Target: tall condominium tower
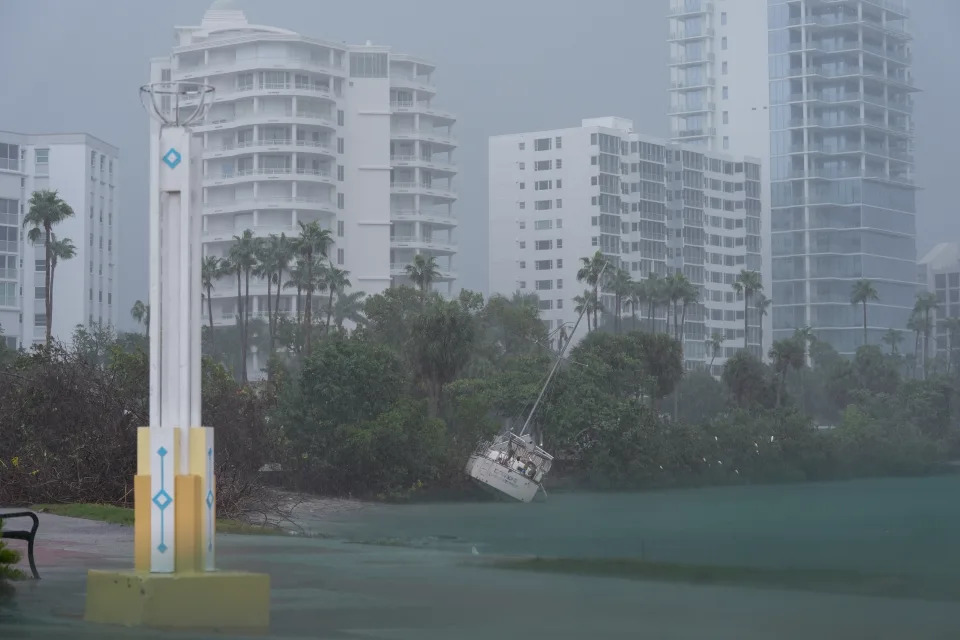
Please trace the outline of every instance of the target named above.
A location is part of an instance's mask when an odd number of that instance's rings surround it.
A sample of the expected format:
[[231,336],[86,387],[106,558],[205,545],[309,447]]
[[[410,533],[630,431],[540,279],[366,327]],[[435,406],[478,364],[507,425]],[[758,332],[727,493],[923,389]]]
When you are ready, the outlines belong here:
[[[348,270],[353,289],[373,294],[407,278],[405,267],[419,254],[436,258],[439,270],[438,284],[449,291],[455,276],[452,259],[456,252],[453,181],[457,171],[453,156],[457,144],[452,132],[456,117],[434,106],[433,64],[417,57],[395,53],[385,46],[351,45],[313,39],[285,29],[249,24],[243,12],[217,1],[198,26],[176,27],[177,44],[169,56],[152,60],[151,81],[189,81],[212,85],[216,89],[213,106],[195,130],[203,139],[204,178],[203,183],[205,255],[226,255],[235,236],[250,228],[256,236],[299,233],[298,223],[317,221],[335,236],[329,259],[339,268]],[[225,280],[213,293],[215,324],[235,322],[235,293]],[[251,284],[254,313],[266,311],[266,282]],[[298,298],[293,290],[285,288],[279,310],[293,312]]]
[[32,193],[41,190],[55,190],[75,214],[52,228],[56,240],[71,240],[75,249],[74,258],[60,262],[54,271],[52,336],[56,339],[69,342],[76,327],[98,324],[116,326],[119,319],[118,278],[121,271],[118,264],[119,246],[119,160],[116,148],[92,136],[81,133],[49,134],[23,134],[0,131],[0,329],[6,346],[28,348],[44,340],[46,323],[45,250],[43,243],[33,244],[27,238],[28,228],[23,223]]
[[[685,317],[684,350],[687,367],[701,367],[713,357],[705,342],[716,332],[726,339],[715,363],[717,371],[730,354],[744,346],[744,303],[731,286],[740,270],[760,268],[760,162],[699,147],[687,147],[633,132],[633,122],[622,118],[607,117],[583,120],[580,127],[496,136],[489,139],[490,292],[508,295],[517,292],[537,294],[542,316],[552,332],[572,324],[578,315],[574,298],[584,293],[585,284],[576,281],[581,259],[599,251],[637,280],[683,272],[699,290],[701,303],[689,308]],[[660,305],[651,324],[646,305],[623,313],[625,326],[645,326],[665,330],[664,305]],[[759,316],[752,304],[748,311],[748,346],[759,352]],[[609,290],[601,292],[608,319],[615,308],[614,297]],[[582,338],[588,328],[582,325],[574,339]]]

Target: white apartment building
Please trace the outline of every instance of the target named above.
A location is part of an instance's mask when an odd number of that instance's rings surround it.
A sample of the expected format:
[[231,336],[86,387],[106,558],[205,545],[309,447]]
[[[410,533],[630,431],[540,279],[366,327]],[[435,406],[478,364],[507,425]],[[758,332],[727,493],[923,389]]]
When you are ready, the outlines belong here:
[[797,327],[808,326],[842,353],[851,354],[862,342],[861,320],[848,302],[852,282],[862,278],[873,280],[881,295],[869,331],[870,343],[877,343],[887,328],[903,326],[912,308],[915,250],[915,213],[912,144],[912,82],[908,3],[904,0],[671,0],[669,6],[670,114],[672,139],[762,158],[764,228],[771,240],[764,243],[764,283],[773,301],[772,330],[764,332],[773,339],[789,337]]
[[[286,29],[249,24],[243,12],[216,1],[198,26],[175,27],[177,43],[170,56],[152,60],[150,82],[170,80],[202,83],[215,87],[213,104],[203,121],[193,126],[204,146],[203,237],[206,255],[226,255],[235,236],[250,228],[257,237],[275,234],[297,235],[300,222],[318,221],[336,237],[329,257],[337,267],[348,270],[353,289],[375,294],[394,284],[407,281],[405,268],[417,254],[436,257],[440,273],[438,285],[450,292],[455,276],[452,257],[456,254],[454,204],[457,198],[453,184],[457,171],[454,159],[453,115],[434,106],[433,64],[417,57],[396,53],[386,46],[344,44],[310,38]],[[235,323],[235,293],[225,281],[217,285],[213,297],[215,323]],[[266,282],[251,284],[254,313],[266,312]],[[297,295],[288,288],[281,301],[281,310],[294,311]]]
[[118,149],[88,134],[25,134],[0,131],[0,326],[7,346],[27,348],[44,340],[46,319],[44,246],[30,243],[23,222],[33,191],[53,189],[74,210],[74,215],[54,227],[57,239],[71,238],[76,249],[75,258],[58,264],[54,277],[54,310],[52,332],[55,339],[68,342],[76,326],[100,323],[116,326],[118,319],[118,234],[119,162]]
[[[956,242],[942,242],[930,249],[918,263],[918,279],[921,289],[936,294],[937,306],[934,312],[934,321],[930,355],[946,358],[952,349],[955,357],[958,343],[950,344],[950,331],[946,320],[960,318],[960,245]],[[915,346],[911,342],[915,334],[904,327],[895,327],[902,332],[903,343],[899,348],[901,353],[913,353]]]
[[[744,343],[743,304],[731,287],[741,269],[760,269],[760,161],[735,157],[709,149],[681,145],[634,132],[632,121],[618,117],[584,119],[579,127],[490,137],[489,143],[490,292],[509,295],[516,291],[538,294],[542,318],[551,332],[577,319],[573,297],[583,294],[586,285],[575,279],[583,257],[592,256],[598,249],[639,281],[654,273],[664,276],[680,271],[700,289],[701,304],[687,311],[684,348],[687,367],[702,366],[711,359],[704,342],[717,331],[726,337],[722,354],[715,362],[716,371]],[[759,352],[759,327],[755,308],[749,309],[749,347]],[[602,304],[610,312],[614,307],[613,296],[603,292]],[[661,305],[655,325],[663,329],[664,310]],[[580,327],[575,340],[586,334],[586,326]],[[637,314],[646,319],[646,308]]]

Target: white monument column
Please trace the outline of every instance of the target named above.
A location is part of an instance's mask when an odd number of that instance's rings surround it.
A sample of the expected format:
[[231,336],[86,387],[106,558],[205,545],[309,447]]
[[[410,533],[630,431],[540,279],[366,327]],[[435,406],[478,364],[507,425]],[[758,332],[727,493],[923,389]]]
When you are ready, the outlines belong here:
[[137,430],[137,474],[134,479],[135,530],[134,535],[134,572],[89,571],[86,618],[91,621],[170,627],[217,628],[265,628],[269,623],[269,575],[215,571],[216,488],[213,428],[201,426],[201,288],[202,142],[195,137],[190,124],[201,122],[213,94],[212,87],[189,83],[165,82],[140,88],[155,121],[151,127],[150,188],[150,425]]

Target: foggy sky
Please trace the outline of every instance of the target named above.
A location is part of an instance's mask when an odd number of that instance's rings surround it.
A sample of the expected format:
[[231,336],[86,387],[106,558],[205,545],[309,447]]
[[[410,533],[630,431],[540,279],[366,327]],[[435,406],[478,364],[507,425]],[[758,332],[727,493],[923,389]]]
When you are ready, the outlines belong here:
[[[288,28],[313,38],[359,43],[368,40],[437,62],[435,105],[457,113],[459,178],[459,286],[485,291],[487,278],[486,140],[489,135],[578,125],[581,118],[616,114],[633,119],[639,132],[667,136],[667,0],[417,0],[403,3],[389,0],[236,0],[252,23]],[[130,326],[129,310],[134,300],[147,296],[147,117],[138,102],[137,88],[148,80],[148,58],[170,53],[174,25],[197,25],[211,0],[0,0],[0,130],[24,132],[88,132],[120,148],[120,326]],[[948,190],[957,182],[956,159],[960,143],[960,5],[956,0],[912,0],[915,83],[924,90],[916,96],[916,176],[923,189],[918,195],[918,254],[940,241],[960,240],[960,208]]]

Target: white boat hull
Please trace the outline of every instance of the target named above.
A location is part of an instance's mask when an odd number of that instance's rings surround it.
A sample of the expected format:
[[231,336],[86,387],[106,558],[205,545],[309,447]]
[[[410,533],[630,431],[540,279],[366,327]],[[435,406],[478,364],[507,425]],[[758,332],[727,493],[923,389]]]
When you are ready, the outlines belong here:
[[466,473],[476,481],[485,486],[518,501],[529,503],[534,499],[539,489],[538,483],[511,469],[495,461],[481,455],[474,454],[469,458],[466,468]]

